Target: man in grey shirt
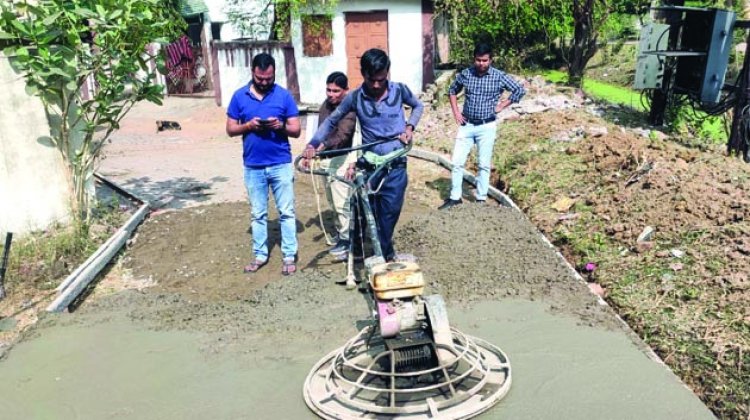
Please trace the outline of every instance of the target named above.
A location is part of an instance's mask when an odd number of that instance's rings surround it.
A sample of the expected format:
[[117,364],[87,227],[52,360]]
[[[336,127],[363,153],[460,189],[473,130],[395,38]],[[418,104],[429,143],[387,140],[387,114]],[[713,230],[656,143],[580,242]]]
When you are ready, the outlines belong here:
[[[355,111],[361,127],[363,144],[370,144],[385,140],[390,140],[366,149],[378,155],[385,155],[401,148],[412,141],[414,130],[423,112],[423,105],[406,85],[388,80],[390,65],[390,60],[386,53],[379,49],[370,49],[363,54],[360,61],[364,84],[350,93],[333,113],[322,123],[310,142],[314,148],[327,137],[328,133],[335,128],[340,120],[350,111]],[[393,261],[396,255],[393,245],[392,238],[403,204],[408,181],[405,156],[392,162],[389,168],[378,175],[376,179],[370,180],[375,185],[382,184],[377,193],[370,196],[372,206],[378,230],[380,244],[386,261]],[[412,107],[408,122],[405,117],[403,105]],[[355,166],[351,165],[346,175],[351,178]],[[312,157],[313,153],[309,152],[307,157]]]

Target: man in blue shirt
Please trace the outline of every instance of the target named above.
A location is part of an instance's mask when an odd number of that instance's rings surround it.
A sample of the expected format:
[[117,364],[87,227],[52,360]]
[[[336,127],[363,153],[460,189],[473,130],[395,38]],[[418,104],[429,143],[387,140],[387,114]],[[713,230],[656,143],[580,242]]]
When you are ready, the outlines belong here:
[[252,82],[234,93],[227,111],[226,132],[231,137],[241,135],[243,140],[244,179],[251,207],[254,260],[243,271],[250,273],[255,272],[267,263],[269,256],[267,226],[269,188],[273,194],[279,214],[281,232],[282,274],[289,275],[296,273],[297,240],[294,201],[292,156],[288,137],[297,138],[300,134],[299,111],[294,100],[288,91],[275,83],[275,59],[265,52],[254,56],[252,63]]
[[[492,58],[490,45],[480,42],[474,49],[474,65],[460,72],[449,89],[449,97],[455,121],[459,126],[452,156],[452,186],[450,195],[438,209],[444,210],[462,203],[462,189],[464,166],[473,145],[477,145],[478,153],[478,170],[476,194],[476,201],[480,203],[486,201],[489,186],[490,170],[497,127],[496,114],[511,104],[519,102],[526,92],[523,86],[503,72],[491,66]],[[458,111],[457,95],[461,90],[465,90],[465,100],[463,112]],[[500,100],[505,90],[510,91],[510,97]]]
[[[390,60],[385,52],[379,49],[371,49],[366,51],[360,59],[361,73],[364,79],[364,83],[345,97],[339,106],[321,125],[309,143],[314,150],[328,135],[345,115],[351,111],[355,111],[361,127],[363,144],[369,144],[384,140],[391,140],[366,149],[378,155],[384,155],[401,148],[412,141],[413,131],[418,123],[423,111],[423,105],[406,85],[388,80]],[[386,261],[393,261],[396,256],[392,240],[393,235],[403,204],[407,183],[406,156],[392,162],[390,167],[370,182],[374,188],[380,185],[377,193],[369,196],[377,225],[380,245]],[[412,107],[408,122],[405,117],[403,105]],[[355,167],[352,163],[347,172],[347,177],[351,178]],[[308,149],[307,157],[311,157],[315,152]]]

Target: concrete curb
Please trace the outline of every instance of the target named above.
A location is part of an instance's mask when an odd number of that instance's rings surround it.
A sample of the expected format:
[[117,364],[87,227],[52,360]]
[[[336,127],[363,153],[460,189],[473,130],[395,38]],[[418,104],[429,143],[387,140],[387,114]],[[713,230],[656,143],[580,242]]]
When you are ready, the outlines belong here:
[[49,312],[62,312],[78,297],[120,250],[130,237],[137,226],[144,220],[150,209],[149,203],[122,188],[105,177],[95,173],[96,178],[120,194],[141,204],[137,211],[126,222],[123,226],[119,229],[92,254],[87,260],[73,271],[55,290],[60,293],[46,309]]
[[[599,305],[608,307],[612,313],[631,336],[641,347],[645,354],[651,359],[674,373],[658,355],[646,344],[602,297],[590,291],[590,293],[596,297]],[[450,171],[453,168],[451,162],[440,154],[420,149],[413,148],[409,153],[409,156],[435,163]],[[565,266],[573,276],[577,280],[583,284],[588,288],[588,284],[572,265],[541,231],[537,230],[538,234],[549,248],[553,249],[557,257]],[[489,185],[488,195],[504,206],[512,208],[521,214],[531,224],[533,224],[519,207],[514,203],[512,199],[501,191]],[[463,179],[476,187],[476,177],[464,169]],[[687,387],[683,381],[683,386]]]

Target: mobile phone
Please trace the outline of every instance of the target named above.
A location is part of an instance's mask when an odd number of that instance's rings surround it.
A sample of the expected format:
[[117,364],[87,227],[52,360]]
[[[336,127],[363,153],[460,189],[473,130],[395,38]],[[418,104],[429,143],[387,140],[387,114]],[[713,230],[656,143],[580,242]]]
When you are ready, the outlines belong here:
[[265,119],[261,119],[260,118],[259,123],[263,125],[268,125],[272,123],[272,120],[270,118],[266,118]]

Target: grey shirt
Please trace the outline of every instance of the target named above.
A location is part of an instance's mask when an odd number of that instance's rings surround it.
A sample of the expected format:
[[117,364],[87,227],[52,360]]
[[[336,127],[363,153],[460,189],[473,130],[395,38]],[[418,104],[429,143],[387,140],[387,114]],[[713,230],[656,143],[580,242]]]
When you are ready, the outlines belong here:
[[[401,83],[389,81],[387,95],[379,101],[367,95],[362,86],[356,89],[346,96],[342,102],[337,108],[320,126],[309,143],[315,147],[320,144],[337,125],[340,120],[349,112],[354,111],[361,125],[363,145],[386,139],[393,139],[395,140],[372,147],[370,150],[379,155],[384,155],[402,147],[401,142],[396,138],[405,131],[407,123],[416,128],[423,111],[424,106],[410,90],[407,86]],[[412,109],[408,121],[406,121],[403,105],[409,105]]]

